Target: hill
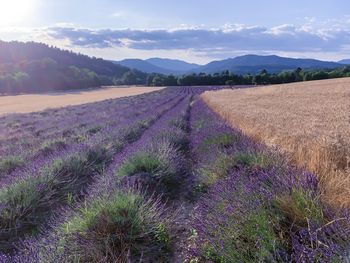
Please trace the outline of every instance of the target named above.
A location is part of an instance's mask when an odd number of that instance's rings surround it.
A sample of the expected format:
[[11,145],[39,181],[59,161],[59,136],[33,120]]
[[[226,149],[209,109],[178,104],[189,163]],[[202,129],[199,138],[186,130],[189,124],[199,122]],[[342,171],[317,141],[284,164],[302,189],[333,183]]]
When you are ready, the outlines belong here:
[[139,70],[145,72],[149,73],[170,74],[178,75],[185,74],[190,71],[197,69],[201,65],[186,62],[181,60],[172,59],[158,58],[151,58],[146,60],[138,59],[127,59],[119,61],[113,61],[114,63],[131,68]]
[[350,59],[345,59],[338,61],[338,63],[348,65],[350,65]]
[[247,55],[241,56],[235,58],[231,58],[219,61],[214,61],[196,69],[195,72],[214,73],[223,71],[228,70],[236,74],[255,74],[259,72],[264,69],[271,73],[278,73],[287,70],[293,70],[297,68],[308,69],[332,69],[343,66],[341,64],[334,62],[329,62],[312,59],[300,59],[281,57],[274,55],[267,56],[251,55]]
[[151,58],[146,60],[147,61],[154,65],[165,69],[170,70],[174,72],[184,72],[196,69],[196,68],[200,67],[200,65],[192,63],[190,63],[180,60],[173,59],[155,58]]
[[196,73],[205,73],[210,74],[219,73],[227,70],[235,74],[258,74],[264,69],[271,73],[279,73],[283,71],[293,70],[300,68],[307,70],[328,69],[332,69],[341,67],[347,63],[345,59],[343,62],[331,62],[312,59],[299,59],[276,56],[276,55],[265,56],[255,55],[245,55],[226,59],[223,60],[213,61],[205,65],[192,64],[184,61],[159,58],[151,58],[146,60],[136,59],[128,59],[116,62],[115,63],[142,71],[149,73],[169,74],[180,75]]
[[134,69],[136,69],[147,73],[151,73],[170,74],[174,72],[171,70],[167,70],[167,69],[156,66],[146,60],[136,59],[124,59],[126,60],[118,61],[113,61],[113,63],[128,67]]
[[91,57],[39,43],[31,42],[6,42],[0,41],[0,93],[7,93],[30,92],[37,91],[42,92],[46,91],[94,87],[103,85],[122,84],[144,84],[146,79],[147,74],[127,68],[99,58]]

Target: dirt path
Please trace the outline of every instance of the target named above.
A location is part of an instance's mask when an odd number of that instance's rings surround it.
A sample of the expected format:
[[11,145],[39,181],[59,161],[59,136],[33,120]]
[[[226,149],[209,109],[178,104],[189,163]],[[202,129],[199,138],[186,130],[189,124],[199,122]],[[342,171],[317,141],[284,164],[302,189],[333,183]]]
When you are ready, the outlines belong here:
[[158,87],[135,87],[123,88],[115,86],[105,87],[97,89],[70,91],[50,93],[38,94],[28,94],[9,96],[0,96],[0,115],[4,115],[10,113],[25,113],[38,111],[50,108],[57,108],[72,105],[77,105],[109,99],[117,98],[142,94],[162,89]]
[[[177,199],[172,204],[177,211],[175,221],[176,234],[175,239],[173,242],[174,248],[174,254],[170,262],[177,263],[181,263],[185,262],[188,246],[188,242],[191,234],[190,217],[195,205],[193,198],[193,191],[194,181],[192,153],[192,149],[190,149],[186,156],[188,168],[189,170],[187,176],[183,180],[181,190],[179,194]],[[192,122],[191,113],[191,107],[189,113],[187,120],[188,130],[188,135],[189,140],[191,135],[191,127]],[[194,100],[199,98],[192,97],[190,103],[191,105]]]

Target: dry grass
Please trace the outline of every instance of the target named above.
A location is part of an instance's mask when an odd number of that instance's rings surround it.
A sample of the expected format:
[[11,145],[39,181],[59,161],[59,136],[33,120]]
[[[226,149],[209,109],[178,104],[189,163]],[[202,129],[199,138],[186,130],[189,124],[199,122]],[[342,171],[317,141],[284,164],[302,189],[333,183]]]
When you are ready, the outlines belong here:
[[345,207],[350,207],[350,78],[278,85],[248,89],[226,90],[207,92],[202,95],[205,101],[216,111],[236,127],[240,128],[245,133],[269,145],[279,146],[283,150],[291,155],[298,165],[305,167],[318,175],[321,184],[323,200],[335,205]]
[[56,108],[71,105],[76,105],[109,99],[137,95],[150,92],[161,89],[162,88],[148,87],[131,87],[127,88],[123,87],[105,87],[98,89],[82,90],[51,93],[39,94],[27,94],[11,96],[0,96],[0,115],[11,113],[25,113],[43,110],[47,108]]

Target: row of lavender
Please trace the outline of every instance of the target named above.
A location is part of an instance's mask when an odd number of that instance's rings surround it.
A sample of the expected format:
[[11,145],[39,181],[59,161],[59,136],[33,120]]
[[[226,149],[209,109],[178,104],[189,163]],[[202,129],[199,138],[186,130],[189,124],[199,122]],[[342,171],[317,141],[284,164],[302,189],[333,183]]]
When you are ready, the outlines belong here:
[[142,136],[113,157],[112,163],[102,176],[95,181],[89,188],[89,193],[84,202],[66,207],[60,211],[60,216],[43,229],[39,237],[24,240],[16,256],[3,256],[3,261],[14,262],[131,262],[137,261],[148,262],[168,262],[171,252],[172,212],[168,210],[165,200],[174,198],[180,192],[182,179],[187,173],[188,167],[185,155],[188,151],[188,124],[190,105],[193,95],[188,95],[150,127]]
[[[183,97],[193,92],[189,87],[180,89],[170,89],[156,94],[157,100],[148,100],[147,105],[138,106],[139,110],[128,115],[133,121],[129,123],[125,122],[118,126],[108,125],[83,142],[75,143],[67,149],[59,149],[30,164],[22,170],[16,170],[3,180],[0,192],[1,212],[0,237],[1,251],[12,251],[18,240],[29,235],[29,237],[38,235],[41,228],[46,232],[47,222],[58,215],[60,210],[79,205],[88,193],[92,196],[96,189],[101,189],[93,182],[107,182],[103,176],[108,165],[116,158],[125,158],[124,148],[128,144],[135,142],[159,117],[183,101]],[[183,138],[178,134],[176,143],[183,143]],[[172,110],[173,114],[178,115],[178,110]],[[200,88],[194,92],[199,94],[202,89]],[[134,104],[130,109],[136,108]],[[159,129],[155,128],[153,133]],[[92,108],[95,105],[88,105]],[[145,144],[140,140],[141,145]]]
[[335,210],[320,201],[316,176],[296,168],[277,152],[255,143],[237,130],[233,130],[205,105],[203,101],[199,101],[193,106],[192,115],[193,119],[191,141],[197,179],[195,190],[199,199],[192,220],[192,235],[190,239],[188,258],[188,262],[335,262],[348,262],[350,258],[350,218],[347,212]]
[[[0,120],[1,131],[0,148],[0,179],[15,170],[21,168],[34,160],[71,145],[87,141],[98,133],[107,128],[114,128],[123,126],[130,118],[135,118],[148,110],[149,105],[164,105],[177,96],[177,92],[166,90],[159,93],[164,93],[164,96],[154,93],[117,100],[110,100],[99,103],[65,108],[57,110],[49,110],[38,113],[15,115],[4,117]],[[140,106],[135,109],[135,104]],[[163,97],[163,101],[158,100]]]
[[[277,152],[252,141],[237,130],[233,130],[205,105],[198,96],[201,92],[216,87],[196,88],[183,87],[153,94],[153,98],[138,112],[129,107],[133,113],[118,125],[104,125],[106,121],[116,118],[113,110],[109,111],[110,117],[100,118],[102,128],[84,142],[77,143],[68,149],[53,152],[45,163],[37,170],[23,169],[32,173],[22,176],[14,176],[14,181],[5,181],[0,192],[0,222],[3,252],[18,246],[14,253],[0,256],[0,262],[225,262],[344,262],[349,261],[350,219],[346,211],[335,210],[320,201],[316,176],[296,168]],[[186,193],[193,185],[193,196]],[[183,254],[175,252],[186,248]],[[188,203],[182,207],[179,201]],[[99,123],[92,120],[92,126]]]
[[[58,150],[34,162],[28,164],[25,169],[13,172],[4,180],[0,190],[0,247],[3,252],[11,251],[19,239],[27,235],[36,235],[40,227],[45,224],[55,212],[66,206],[73,205],[80,202],[85,197],[88,186],[99,177],[112,161],[113,156],[121,152],[125,146],[135,141],[159,118],[182,101],[185,95],[178,94],[174,97],[171,91],[157,94],[158,101],[150,100],[140,107],[139,115],[126,122],[121,126],[107,126],[88,140],[80,143],[76,143],[63,150]],[[137,113],[139,111],[134,111],[135,105],[129,109]],[[99,124],[104,125],[103,121]]]

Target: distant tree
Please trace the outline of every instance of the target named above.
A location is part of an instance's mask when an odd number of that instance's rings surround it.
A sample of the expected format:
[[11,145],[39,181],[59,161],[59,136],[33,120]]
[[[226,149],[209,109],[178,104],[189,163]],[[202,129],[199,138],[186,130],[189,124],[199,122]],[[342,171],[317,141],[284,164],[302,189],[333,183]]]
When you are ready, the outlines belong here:
[[129,71],[125,72],[121,78],[121,82],[126,85],[131,85],[137,83],[137,78],[136,74],[132,71]]
[[164,78],[159,75],[158,75],[154,77],[152,81],[152,86],[165,86]]
[[227,80],[225,83],[225,85],[226,85],[231,87],[235,85],[235,84],[234,80],[230,79],[231,80]]

